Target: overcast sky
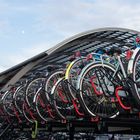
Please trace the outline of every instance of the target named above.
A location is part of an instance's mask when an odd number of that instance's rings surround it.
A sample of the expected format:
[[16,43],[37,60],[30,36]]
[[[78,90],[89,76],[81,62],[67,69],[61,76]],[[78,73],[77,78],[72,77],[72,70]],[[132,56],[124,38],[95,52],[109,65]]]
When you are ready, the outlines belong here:
[[84,31],[92,29],[107,27],[119,27],[132,29],[140,31],[140,0],[0,0],[0,72],[5,70],[17,64],[46,50],[67,38]]

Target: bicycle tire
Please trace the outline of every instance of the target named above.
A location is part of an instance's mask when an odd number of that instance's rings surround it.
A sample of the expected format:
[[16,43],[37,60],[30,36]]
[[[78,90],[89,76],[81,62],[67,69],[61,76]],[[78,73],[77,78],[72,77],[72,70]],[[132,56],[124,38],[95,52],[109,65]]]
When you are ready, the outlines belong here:
[[32,80],[32,81],[27,84],[25,94],[25,99],[29,107],[32,107],[34,110],[33,99],[35,94],[40,87],[43,86],[46,78],[44,77],[38,77]]
[[[70,102],[70,98],[69,95],[66,95],[64,90],[62,86],[62,82],[64,79],[64,77],[63,77],[59,79],[55,84],[52,89],[51,93],[53,96],[53,102],[54,108],[56,112],[60,118],[60,119],[64,120],[71,119],[75,118],[75,115],[74,108],[71,101]],[[60,92],[58,91],[61,91],[61,95],[59,95]]]
[[25,91],[24,88],[25,90],[24,86],[19,86],[15,93],[13,95],[14,104],[20,114],[22,114],[22,105],[24,101],[24,95]]
[[[52,113],[52,112],[49,112],[50,110],[47,110],[50,109],[50,108],[48,108],[48,105],[51,105],[47,102],[46,101],[47,100],[46,97],[44,90],[41,88],[39,88],[35,96],[34,97],[34,102],[36,110],[38,114],[43,121],[47,122],[55,118],[52,117],[55,117],[51,114],[49,113]],[[51,109],[51,110],[52,111],[52,106]],[[54,110],[53,112],[53,114],[54,114]],[[45,100],[45,103],[44,101]]]
[[[85,58],[86,57],[81,57],[83,58],[78,58],[71,62],[66,70],[65,76],[65,80],[67,80],[68,89],[72,98],[72,99],[76,99],[77,98],[76,95],[76,91],[75,93],[76,88],[76,84],[78,77],[79,74],[80,74],[82,67],[80,68],[81,65],[85,65],[83,63],[85,62],[83,62]],[[77,73],[77,69],[79,72],[79,73]]]
[[[132,91],[131,89],[132,93],[132,96],[133,94],[134,100],[135,100],[137,105],[140,105],[140,78],[139,80],[140,76],[139,72],[140,72],[139,68],[140,64],[139,65],[140,61],[140,49],[138,48],[137,47],[134,51],[134,52],[128,64],[128,73],[130,77],[131,77],[133,81],[131,83]],[[138,75],[136,78],[137,73]]]
[[64,73],[64,70],[60,69],[59,69],[57,70],[56,70],[50,73],[47,77],[45,83],[45,91],[47,100],[51,103],[51,98],[53,97],[50,97],[51,95],[50,96],[52,88],[59,78],[63,77]]
[[[114,111],[115,111],[114,113],[107,115],[103,114],[103,115],[99,113],[95,112],[95,113],[90,110],[88,106],[87,106],[83,96],[82,89],[83,81],[84,77],[90,70],[94,69],[98,66],[105,67],[111,70],[111,71],[115,71],[115,68],[113,67],[114,66],[108,63],[94,62],[92,63],[91,63],[84,68],[81,73],[78,79],[77,86],[77,90],[79,90],[80,97],[80,101],[82,101],[79,103],[83,103],[81,105],[85,111],[86,112],[90,114],[88,115],[94,116],[98,116],[108,118],[112,118],[116,117],[119,113],[119,110],[118,110],[116,105],[114,104],[116,108]],[[115,88],[114,86],[114,90],[115,92]],[[119,77],[120,79],[120,76]]]

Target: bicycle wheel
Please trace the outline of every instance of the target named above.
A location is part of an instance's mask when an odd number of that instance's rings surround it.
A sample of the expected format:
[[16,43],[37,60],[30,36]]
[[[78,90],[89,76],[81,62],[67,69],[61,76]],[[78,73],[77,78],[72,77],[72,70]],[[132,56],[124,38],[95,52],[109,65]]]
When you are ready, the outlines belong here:
[[78,77],[82,69],[85,65],[85,61],[86,59],[84,56],[83,58],[79,58],[71,62],[68,67],[65,74],[65,80],[67,80],[68,89],[72,98],[75,99],[76,99],[76,85]]
[[4,110],[2,102],[3,93],[0,93],[0,123],[5,122],[3,121],[7,120],[7,116],[5,111]]
[[34,116],[34,114],[26,102],[24,101],[23,105],[22,106],[22,111],[24,116],[28,122],[32,123],[36,120],[38,119]]
[[13,101],[13,93],[11,91],[7,91],[7,93],[6,91],[2,98],[2,102],[4,110],[9,116],[15,116],[14,108]]
[[37,112],[36,109],[34,102],[34,97],[37,93],[40,88],[43,88],[45,81],[46,78],[44,77],[39,77],[37,78],[36,78],[27,85],[26,91],[25,100],[27,104],[25,104],[26,106],[24,108],[26,107],[26,114],[29,114],[33,120],[42,121],[42,119]]
[[132,96],[133,94],[135,101],[136,99],[137,104],[140,105],[140,49],[138,48],[137,47],[134,51],[134,52],[129,62],[128,67],[128,72],[130,75],[130,77],[134,80],[130,83],[133,83],[131,84],[132,88]]
[[60,78],[55,84],[52,89],[51,94],[52,96],[53,94],[53,102],[54,108],[56,112],[60,118],[65,120],[67,119],[71,119],[75,118],[76,114],[75,115],[74,107],[69,96],[67,92],[64,88],[64,84],[62,83],[64,79],[64,77],[62,78]]
[[52,108],[51,104],[50,104],[47,102],[45,101],[47,101],[45,93],[43,89],[44,88],[39,88],[35,96],[34,97],[34,101],[35,107],[37,112],[40,117],[41,118],[43,118],[41,119],[45,121],[45,122],[49,121],[53,119],[55,119],[55,113],[53,109]]
[[51,96],[50,98],[51,94],[50,96],[52,88],[54,85],[58,80],[60,78],[64,76],[64,70],[60,69],[59,69],[55,71],[54,71],[47,76],[45,83],[45,89],[46,97],[50,104],[51,102]]
[[120,77],[118,74],[115,74],[115,68],[110,64],[109,63],[107,64],[99,62],[98,62],[90,64],[86,67],[85,68],[81,73],[78,80],[77,89],[79,90],[80,94],[80,99],[82,104],[81,104],[85,111],[86,112],[90,114],[88,115],[95,116],[99,116],[105,118],[112,118],[116,117],[119,113],[119,111],[118,106],[116,102],[115,91],[116,84],[117,86],[120,80],[121,82]]
[[14,104],[20,114],[22,114],[22,105],[24,101],[25,95],[25,86],[20,86],[14,94],[13,96],[14,102]]
[[44,86],[45,81],[45,77],[38,77],[40,78],[36,78],[29,83],[26,88],[25,97],[27,103],[29,107],[32,107],[30,108],[34,109],[34,105],[33,102],[34,96],[40,87]]

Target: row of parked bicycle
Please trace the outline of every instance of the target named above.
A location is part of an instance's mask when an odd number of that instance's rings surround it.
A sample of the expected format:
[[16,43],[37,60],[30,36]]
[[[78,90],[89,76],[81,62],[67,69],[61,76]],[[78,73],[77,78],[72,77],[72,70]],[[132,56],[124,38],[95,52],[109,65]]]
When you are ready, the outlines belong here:
[[19,82],[14,85],[8,85],[11,86],[10,90],[1,93],[0,102],[0,116],[1,120],[6,119],[9,121],[10,117],[15,117],[19,122],[26,121],[33,122],[36,120],[41,122],[66,120],[83,119],[97,116],[103,118],[113,118],[124,112],[134,113],[133,112],[139,113],[140,100],[140,47],[129,47],[125,46],[121,48],[118,47],[104,48],[97,49],[92,53],[87,55],[87,53],[78,51],[74,55],[69,58],[69,61],[66,66],[54,66],[52,65],[48,67],[47,72],[42,71],[38,71],[30,75],[26,81]]

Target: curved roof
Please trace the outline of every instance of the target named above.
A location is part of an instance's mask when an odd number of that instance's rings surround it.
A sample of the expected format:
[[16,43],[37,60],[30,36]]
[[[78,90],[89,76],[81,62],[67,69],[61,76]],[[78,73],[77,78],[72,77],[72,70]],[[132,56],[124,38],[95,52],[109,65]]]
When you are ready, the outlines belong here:
[[140,32],[135,30],[124,28],[110,27],[106,27],[108,28],[100,28],[86,31],[73,36],[61,42],[55,46],[48,50],[46,52],[50,54],[50,53],[54,52],[58,49],[62,48],[62,47],[70,42],[71,42],[84,36],[90,35],[94,33],[101,32],[101,33],[105,31],[115,31],[124,32],[122,33],[126,32],[134,34],[140,34]]
[[[65,40],[51,48],[46,51],[19,64],[1,73],[0,74],[0,82],[2,86],[6,84],[10,80],[18,73],[26,66],[32,63],[33,65],[29,68],[28,68],[27,72],[21,74],[14,82],[17,80],[19,80],[23,75],[28,78],[29,73],[33,71],[46,69],[46,66],[52,64],[59,65],[67,63],[69,56],[73,54],[75,51],[79,50],[83,51],[85,50],[90,53],[91,52],[96,49],[102,47],[109,47],[113,46],[120,47],[126,46],[129,47],[133,46],[133,44],[134,36],[135,36],[140,33],[140,32],[133,30],[122,28],[98,28],[100,29],[91,30],[78,34]],[[38,62],[38,63],[35,62],[39,61]]]

